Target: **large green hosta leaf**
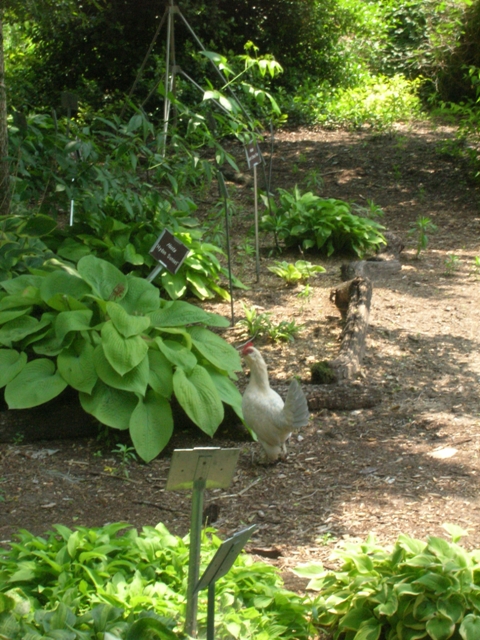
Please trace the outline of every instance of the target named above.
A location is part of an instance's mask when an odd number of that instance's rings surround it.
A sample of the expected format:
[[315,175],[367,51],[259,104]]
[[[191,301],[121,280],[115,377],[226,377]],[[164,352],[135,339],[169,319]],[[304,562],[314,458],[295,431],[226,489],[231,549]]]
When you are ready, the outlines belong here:
[[31,316],[22,316],[5,323],[0,329],[0,344],[11,347],[13,343],[17,342],[30,335],[36,332],[40,327],[39,321]]
[[27,362],[27,357],[25,353],[10,349],[0,349],[0,388],[4,387],[7,384],[23,369]]
[[194,346],[201,354],[205,358],[215,366],[221,370],[227,372],[233,376],[235,371],[241,370],[241,361],[240,356],[237,350],[220,337],[207,329],[203,327],[191,327],[188,330],[192,338]]
[[80,339],[67,349],[63,349],[58,355],[57,360],[58,371],[67,383],[76,390],[91,393],[98,379],[93,360],[94,347],[89,343],[84,340]]
[[128,282],[127,277],[112,264],[104,260],[97,258],[93,255],[89,255],[80,259],[77,266],[78,271],[82,277],[92,288],[94,294],[105,300],[119,301],[127,294]]
[[153,390],[164,397],[169,399],[173,392],[173,368],[171,362],[161,352],[154,349],[149,349],[148,353],[149,365],[149,384]]
[[3,324],[23,315],[29,315],[34,307],[30,306],[28,307],[7,309],[5,310],[0,310],[0,324]]
[[150,318],[147,316],[138,316],[130,315],[120,304],[113,302],[107,302],[106,307],[106,311],[114,326],[121,335],[127,338],[129,337],[138,335],[145,331],[150,325]]
[[58,339],[62,340],[69,332],[73,331],[78,332],[91,329],[90,324],[93,315],[93,311],[86,309],[70,311],[60,312],[56,318],[55,323],[55,333]]
[[132,414],[138,403],[138,399],[136,395],[126,391],[115,389],[98,380],[91,394],[81,393],[79,395],[80,401],[83,408],[86,412],[91,414],[104,425],[121,430],[125,430],[129,428],[130,420]]
[[142,278],[129,275],[127,276],[128,286],[127,292],[120,302],[121,305],[128,313],[133,314],[136,312],[140,312],[145,315],[155,311],[160,307],[160,297],[158,288],[148,281]]
[[159,337],[154,340],[169,362],[170,362],[174,365],[183,369],[187,372],[191,372],[197,364],[197,359],[191,351],[179,343],[172,340],[164,340]]
[[86,308],[80,301],[83,297],[91,292],[90,286],[77,274],[59,269],[48,274],[43,280],[40,286],[40,293],[42,300],[52,308],[61,311],[65,311]]
[[232,407],[239,418],[243,420],[242,401],[242,396],[233,382],[227,377],[212,367],[207,367],[206,368],[216,387],[222,401]]
[[135,367],[122,376],[112,367],[107,359],[101,346],[95,348],[93,360],[96,372],[101,380],[113,388],[128,391],[142,395],[145,395],[149,379],[149,360],[147,356]]
[[187,375],[183,369],[177,368],[173,376],[173,385],[176,398],[184,410],[193,422],[209,435],[213,436],[224,416],[224,409],[217,389],[206,369],[200,365],[194,367],[191,373]]
[[102,343],[104,352],[107,359],[111,365],[120,375],[124,375],[138,365],[144,358],[148,350],[148,346],[145,340],[139,336],[125,337],[121,335],[113,325],[112,321],[108,321],[103,326],[101,331]]
[[20,409],[29,408],[40,405],[56,397],[66,388],[67,384],[56,369],[54,362],[45,358],[40,358],[27,363],[17,376],[6,385],[5,390],[5,399],[9,409]]
[[132,414],[130,422],[130,434],[137,453],[144,461],[149,462],[157,456],[168,443],[172,435],[174,426],[171,408],[169,402],[165,398],[149,389],[145,398],[139,400],[138,404]]
[[162,308],[150,315],[153,327],[175,327],[198,323],[219,326],[228,326],[230,322],[221,316],[209,313],[200,308],[186,302],[177,300],[175,301],[169,301],[163,304]]

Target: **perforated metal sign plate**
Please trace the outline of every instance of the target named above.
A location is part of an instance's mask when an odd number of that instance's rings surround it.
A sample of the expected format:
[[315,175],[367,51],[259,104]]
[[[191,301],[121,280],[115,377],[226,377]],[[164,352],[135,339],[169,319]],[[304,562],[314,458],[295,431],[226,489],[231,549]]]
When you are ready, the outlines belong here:
[[211,584],[228,573],[235,560],[256,528],[256,524],[249,527],[238,532],[228,539],[224,541],[217,551],[195,588],[195,592],[205,589]]

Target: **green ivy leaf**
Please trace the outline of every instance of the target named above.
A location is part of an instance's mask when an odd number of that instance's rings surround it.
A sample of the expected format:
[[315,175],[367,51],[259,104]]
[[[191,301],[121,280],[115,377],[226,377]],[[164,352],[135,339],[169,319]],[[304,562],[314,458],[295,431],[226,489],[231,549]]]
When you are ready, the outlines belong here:
[[113,388],[128,391],[142,395],[145,395],[149,379],[149,360],[147,356],[136,366],[122,376],[113,368],[107,359],[101,346],[100,345],[95,348],[93,358],[94,366],[99,378],[105,383]]
[[130,419],[132,414],[138,403],[138,399],[136,395],[126,391],[115,389],[98,380],[91,394],[81,392],[79,396],[82,407],[88,413],[92,415],[104,425],[121,430],[125,430],[129,428]]
[[213,436],[224,416],[224,409],[218,392],[210,376],[204,367],[197,364],[188,376],[182,368],[177,368],[173,376],[173,385],[176,398],[184,410],[193,422],[209,435]]
[[139,364],[144,358],[148,350],[148,346],[145,340],[139,336],[125,337],[120,334],[114,326],[111,320],[103,325],[101,332],[102,342],[104,352],[107,359],[111,365],[120,375],[124,375]]
[[130,315],[121,305],[114,302],[107,302],[106,307],[106,311],[114,326],[120,334],[127,338],[138,335],[145,331],[150,325],[150,318],[147,316],[138,316]]
[[10,349],[0,349],[0,388],[2,388],[17,376],[27,363],[27,357],[25,353]]
[[17,376],[6,385],[5,390],[5,400],[10,409],[21,409],[34,407],[49,401],[59,395],[66,388],[67,383],[61,376],[56,369],[54,362],[45,358],[41,358],[27,363]]
[[156,457],[164,448],[168,443],[172,435],[174,426],[171,408],[167,399],[156,393],[152,390],[149,390],[145,398],[139,400],[138,404],[132,414],[130,421],[130,434],[137,453],[147,463]]
[[59,372],[63,378],[69,385],[75,389],[90,394],[98,379],[93,360],[94,347],[85,340],[81,339],[75,342],[71,347],[64,349],[58,354],[57,361],[57,367]]

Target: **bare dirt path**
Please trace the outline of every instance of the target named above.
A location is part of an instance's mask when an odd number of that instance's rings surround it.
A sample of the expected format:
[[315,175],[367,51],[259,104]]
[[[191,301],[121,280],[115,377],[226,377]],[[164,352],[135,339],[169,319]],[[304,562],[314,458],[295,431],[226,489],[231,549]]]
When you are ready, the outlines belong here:
[[[323,186],[317,194],[364,204],[371,200],[385,211],[384,225],[402,237],[407,246],[401,256],[402,271],[375,283],[362,379],[381,391],[382,402],[374,408],[351,411],[319,411],[313,414],[310,425],[290,441],[288,461],[271,467],[257,465],[259,449],[237,424],[222,430],[213,441],[194,430],[179,431],[166,451],[147,467],[112,454],[116,441],[94,440],[23,442],[0,444],[0,541],[7,542],[18,527],[40,534],[55,524],[94,526],[122,520],[138,527],[163,521],[174,534],[186,534],[190,515],[190,494],[165,492],[172,449],[196,446],[234,446],[242,448],[233,484],[228,490],[208,492],[205,503],[218,505],[217,531],[224,538],[247,523],[259,525],[249,549],[275,556],[271,561],[286,571],[287,585],[297,585],[288,578],[288,569],[301,561],[326,559],[333,547],[345,538],[362,539],[371,531],[384,543],[393,542],[400,532],[423,538],[430,534],[445,535],[440,525],[453,522],[467,529],[466,547],[480,547],[480,398],[480,338],[479,334],[480,278],[474,259],[480,255],[480,220],[478,192],[464,163],[452,152],[456,143],[451,129],[420,126],[398,128],[392,133],[299,130],[279,134],[275,141],[271,187],[289,188],[298,183],[301,188],[322,176]],[[262,241],[261,278],[255,283],[253,257],[245,252],[245,237],[252,223],[252,186],[230,184],[239,204],[233,222],[235,272],[251,289],[235,293],[235,315],[240,320],[244,315],[243,305],[270,313],[272,321],[293,320],[304,328],[293,343],[259,343],[275,382],[281,383],[298,374],[307,385],[312,362],[334,357],[341,328],[340,313],[329,301],[329,291],[340,283],[340,258],[306,257],[327,270],[311,280],[314,295],[305,300],[266,269],[276,256],[270,254],[268,238]],[[415,238],[407,235],[419,216],[429,217],[439,228],[418,260],[415,256]],[[245,327],[239,325],[225,333],[235,345],[246,339]],[[230,304],[211,303],[207,306],[229,316]],[[292,261],[301,257],[286,253],[279,259]]]

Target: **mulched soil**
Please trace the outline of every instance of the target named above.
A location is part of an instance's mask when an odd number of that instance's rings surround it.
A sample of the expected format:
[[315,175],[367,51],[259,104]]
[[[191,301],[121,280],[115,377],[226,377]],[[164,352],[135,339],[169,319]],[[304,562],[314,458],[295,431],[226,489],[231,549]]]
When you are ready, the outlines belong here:
[[[399,126],[390,133],[309,130],[283,131],[275,137],[271,188],[299,186],[304,190],[313,175],[324,179],[319,195],[365,204],[370,200],[384,210],[383,224],[405,241],[401,272],[374,282],[367,346],[360,381],[381,391],[382,402],[371,409],[314,411],[309,426],[290,440],[288,460],[269,467],[261,466],[260,448],[232,418],[212,440],[196,429],[180,428],[165,452],[147,466],[111,453],[117,445],[112,431],[110,439],[55,440],[35,442],[0,443],[0,541],[5,545],[20,527],[41,535],[57,522],[69,526],[99,526],[112,521],[126,521],[137,527],[164,522],[174,534],[185,535],[189,528],[191,493],[165,490],[173,449],[206,446],[239,447],[240,456],[230,488],[206,492],[205,503],[222,539],[248,524],[258,525],[247,549],[282,569],[288,587],[301,589],[305,582],[295,579],[288,569],[311,560],[323,560],[330,566],[329,554],[342,540],[362,540],[372,531],[383,544],[392,543],[401,532],[420,538],[446,534],[441,524],[453,522],[469,531],[463,542],[467,548],[480,547],[480,423],[479,275],[475,269],[475,257],[480,255],[478,191],[464,162],[455,153],[455,132],[446,126]],[[243,305],[271,314],[271,321],[293,320],[304,327],[294,342],[257,343],[269,366],[272,385],[284,383],[297,374],[307,386],[313,362],[335,357],[342,325],[339,312],[329,300],[330,290],[340,284],[340,258],[305,257],[327,269],[310,280],[314,295],[305,300],[297,295],[303,287],[290,288],[266,269],[276,258],[269,238],[261,238],[260,280],[256,282],[254,257],[244,252],[245,241],[252,242],[253,185],[241,181],[228,183],[238,205],[232,223],[234,272],[251,289],[235,292],[234,311],[237,320],[244,317]],[[420,215],[430,218],[439,228],[417,260],[414,237],[407,234]],[[247,338],[244,325],[237,324],[223,335],[237,346]],[[230,317],[230,304],[214,301],[205,306]],[[302,256],[289,253],[278,259],[292,261]],[[242,149],[231,148],[243,162]],[[240,375],[239,384],[243,389],[246,376]]]

